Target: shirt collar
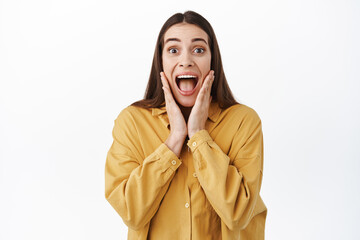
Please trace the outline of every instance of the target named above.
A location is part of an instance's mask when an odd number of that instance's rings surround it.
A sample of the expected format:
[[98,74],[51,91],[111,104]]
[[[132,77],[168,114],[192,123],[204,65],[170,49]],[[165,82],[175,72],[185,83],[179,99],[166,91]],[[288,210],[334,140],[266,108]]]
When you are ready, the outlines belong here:
[[222,109],[219,106],[217,102],[212,102],[210,105],[209,110],[209,114],[208,112],[209,118],[212,122],[216,122],[218,119],[220,115]]
[[163,114],[166,113],[166,108],[164,105],[163,107],[157,108],[152,108],[152,115],[154,116],[158,116]]
[[[219,106],[217,102],[213,102],[210,104],[208,117],[212,122],[216,122],[221,112],[221,108]],[[167,113],[166,111],[166,107],[164,106],[165,107],[156,108],[152,108],[152,115],[155,116],[159,116]]]

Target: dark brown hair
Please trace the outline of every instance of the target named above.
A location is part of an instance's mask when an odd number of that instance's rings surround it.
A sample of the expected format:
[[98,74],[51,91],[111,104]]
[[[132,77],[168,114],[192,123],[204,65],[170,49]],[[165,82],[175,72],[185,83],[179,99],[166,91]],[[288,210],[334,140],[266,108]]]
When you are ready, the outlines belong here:
[[237,103],[233,96],[226,80],[222,64],[220,52],[214,31],[208,21],[198,13],[191,11],[187,11],[183,14],[181,13],[177,13],[172,16],[166,21],[161,29],[157,39],[150,75],[148,83],[143,100],[137,101],[131,105],[147,108],[160,107],[164,106],[165,100],[160,77],[160,72],[163,71],[162,58],[162,54],[164,43],[164,36],[166,31],[172,26],[179,23],[186,23],[193,24],[199,27],[208,34],[209,44],[211,52],[211,64],[210,69],[214,70],[215,74],[215,79],[213,83],[211,91],[212,101],[216,101],[221,108],[225,109]]

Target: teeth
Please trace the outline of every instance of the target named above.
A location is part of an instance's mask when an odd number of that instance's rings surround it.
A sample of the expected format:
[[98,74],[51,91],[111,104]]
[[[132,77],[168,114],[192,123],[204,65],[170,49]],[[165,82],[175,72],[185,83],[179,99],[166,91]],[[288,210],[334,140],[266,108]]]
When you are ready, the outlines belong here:
[[196,76],[192,75],[181,75],[177,76],[177,78],[196,78]]

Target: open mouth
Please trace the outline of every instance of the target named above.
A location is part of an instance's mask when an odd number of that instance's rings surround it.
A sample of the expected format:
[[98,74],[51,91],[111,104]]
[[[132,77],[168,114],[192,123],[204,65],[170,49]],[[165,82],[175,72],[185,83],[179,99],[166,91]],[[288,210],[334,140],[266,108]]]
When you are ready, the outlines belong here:
[[190,92],[194,90],[198,82],[198,77],[194,75],[180,75],[176,77],[176,83],[179,89],[183,92]]

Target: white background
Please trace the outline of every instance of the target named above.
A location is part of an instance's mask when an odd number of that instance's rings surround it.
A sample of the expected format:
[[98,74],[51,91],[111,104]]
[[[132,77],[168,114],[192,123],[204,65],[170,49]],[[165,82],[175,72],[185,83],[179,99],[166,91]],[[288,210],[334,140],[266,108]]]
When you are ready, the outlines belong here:
[[163,23],[174,13],[195,10],[208,19],[217,34],[226,75],[231,88],[239,101],[255,109],[262,118],[265,144],[264,176],[261,194],[268,208],[266,239],[360,239],[359,225],[360,205],[360,99],[359,95],[360,85],[360,2],[347,0],[239,1],[166,1],[34,0],[0,0],[0,239],[8,240],[19,239],[126,239],[127,229],[120,218],[104,198],[104,167],[107,152],[112,142],[113,121],[122,109],[143,96],[148,78],[157,35]]

